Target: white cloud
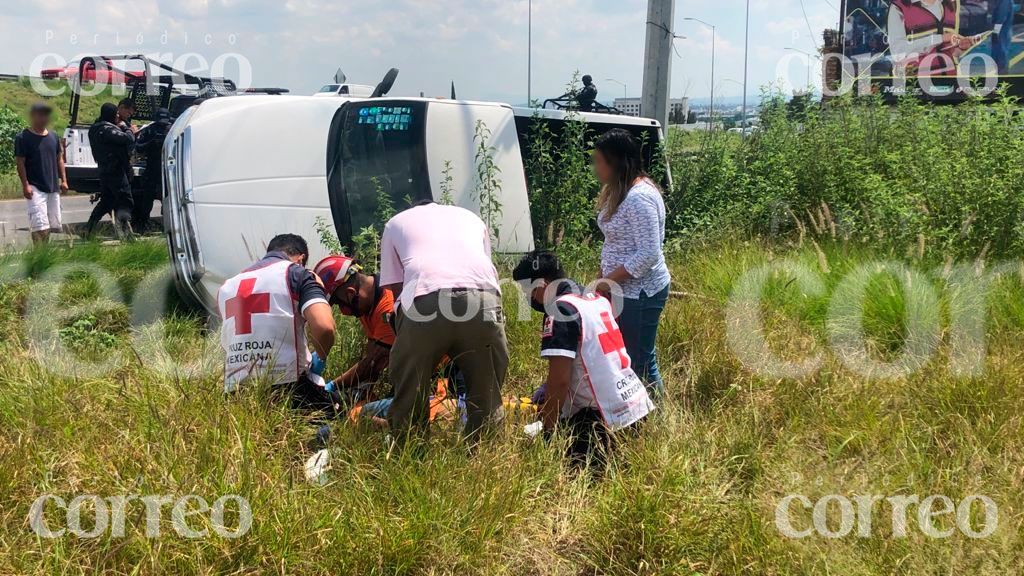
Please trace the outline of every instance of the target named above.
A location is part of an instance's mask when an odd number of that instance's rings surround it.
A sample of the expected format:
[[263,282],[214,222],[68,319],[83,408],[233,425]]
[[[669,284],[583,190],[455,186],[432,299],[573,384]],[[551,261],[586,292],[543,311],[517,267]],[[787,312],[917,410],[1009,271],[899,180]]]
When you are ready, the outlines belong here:
[[[209,61],[226,52],[239,52],[252,62],[257,85],[283,85],[301,93],[313,91],[341,66],[353,81],[372,84],[392,65],[402,69],[395,93],[447,95],[449,81],[455,80],[462,97],[524,101],[526,89],[528,0],[132,0],[21,0],[0,7],[0,30],[10,48],[0,53],[0,72],[22,72],[39,53],[56,52],[68,58],[81,53],[200,53]],[[605,78],[626,82],[631,94],[640,94],[646,28],[646,0],[533,0],[533,96],[557,96],[575,70],[594,75],[605,98],[621,94],[621,87]],[[742,79],[744,0],[678,0],[676,31],[689,37],[676,43],[682,58],[673,57],[674,92],[701,96],[709,91],[711,31],[683,18],[691,15],[719,25],[715,46],[718,78]],[[809,51],[813,46],[798,0],[754,0],[751,6],[751,86],[770,81],[783,47],[797,43]],[[820,29],[839,20],[823,0],[804,0],[816,39],[820,44]]]

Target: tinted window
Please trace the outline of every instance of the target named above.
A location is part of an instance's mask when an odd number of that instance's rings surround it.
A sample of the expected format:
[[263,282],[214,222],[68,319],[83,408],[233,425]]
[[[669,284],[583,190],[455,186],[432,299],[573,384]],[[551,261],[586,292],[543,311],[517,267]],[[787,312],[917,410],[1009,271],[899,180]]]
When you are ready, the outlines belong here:
[[319,91],[321,93],[332,93],[337,91],[340,85],[333,84],[331,85],[326,85],[322,87]]
[[[656,126],[648,126],[609,122],[598,122],[588,118],[587,134],[586,141],[589,147],[595,140],[606,132],[616,128],[625,129],[644,144],[643,149],[645,169],[650,170],[657,144],[660,140],[661,136]],[[529,165],[530,145],[530,139],[534,124],[538,122],[547,126],[554,142],[560,142],[566,120],[521,115],[517,115],[515,119],[520,146],[524,158],[524,165]],[[666,188],[669,184],[667,180],[660,183]],[[556,147],[555,153],[559,152]]]
[[364,228],[372,225],[383,226],[377,219],[380,195],[387,195],[396,210],[404,209],[411,202],[432,198],[424,144],[426,103],[387,101],[344,105],[336,116],[331,129],[328,162],[328,172],[332,211],[339,238],[346,245]]

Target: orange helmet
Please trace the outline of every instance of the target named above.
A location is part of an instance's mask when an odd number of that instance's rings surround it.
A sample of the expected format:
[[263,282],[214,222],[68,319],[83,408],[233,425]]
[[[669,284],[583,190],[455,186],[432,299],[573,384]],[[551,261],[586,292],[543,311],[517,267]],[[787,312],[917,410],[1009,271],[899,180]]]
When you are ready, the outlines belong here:
[[313,272],[323,281],[325,291],[330,299],[336,289],[341,286],[350,279],[352,275],[361,271],[361,267],[356,263],[354,259],[344,256],[329,256],[318,263]]

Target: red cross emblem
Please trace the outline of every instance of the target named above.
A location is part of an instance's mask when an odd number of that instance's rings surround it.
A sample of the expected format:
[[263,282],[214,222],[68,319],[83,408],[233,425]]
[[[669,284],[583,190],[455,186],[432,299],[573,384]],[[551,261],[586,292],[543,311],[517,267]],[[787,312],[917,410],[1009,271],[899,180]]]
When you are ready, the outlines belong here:
[[252,334],[252,314],[264,314],[270,312],[270,302],[269,293],[261,293],[253,294],[254,287],[256,282],[256,278],[248,278],[241,281],[236,296],[226,301],[225,306],[225,320],[235,318],[235,335]]
[[630,359],[625,349],[623,338],[619,329],[614,323],[609,312],[603,311],[601,316],[606,332],[599,334],[598,338],[603,352],[606,354],[617,353],[622,370],[630,368]]

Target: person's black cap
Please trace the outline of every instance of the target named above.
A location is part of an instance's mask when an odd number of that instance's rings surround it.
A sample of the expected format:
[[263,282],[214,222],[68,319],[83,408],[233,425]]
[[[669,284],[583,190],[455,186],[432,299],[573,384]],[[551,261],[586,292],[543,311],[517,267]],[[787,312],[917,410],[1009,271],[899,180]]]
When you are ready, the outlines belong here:
[[34,114],[38,113],[49,114],[53,112],[53,107],[47,103],[43,101],[37,101],[31,105],[30,109],[30,113]]

